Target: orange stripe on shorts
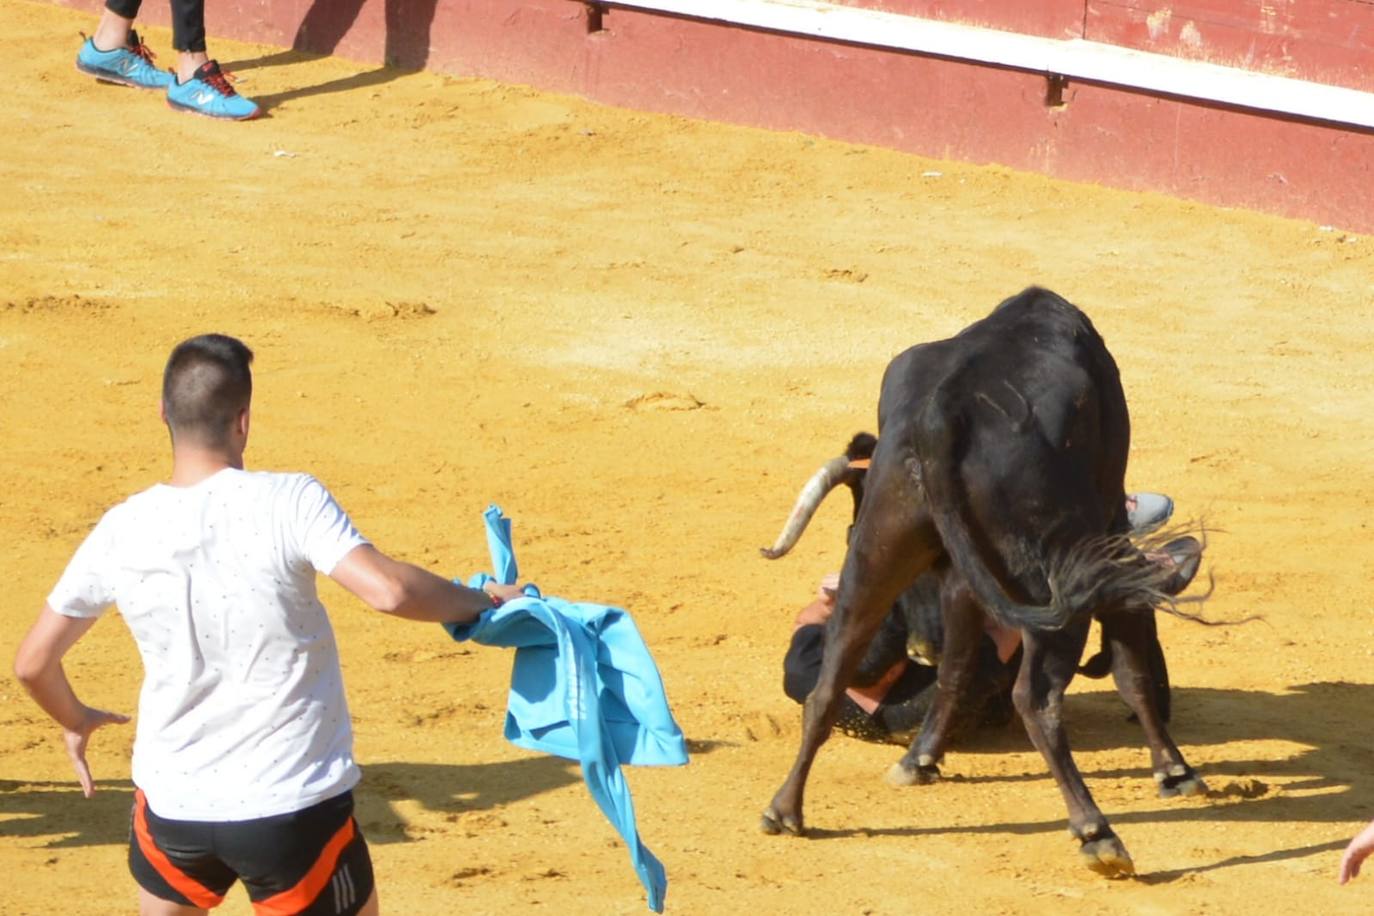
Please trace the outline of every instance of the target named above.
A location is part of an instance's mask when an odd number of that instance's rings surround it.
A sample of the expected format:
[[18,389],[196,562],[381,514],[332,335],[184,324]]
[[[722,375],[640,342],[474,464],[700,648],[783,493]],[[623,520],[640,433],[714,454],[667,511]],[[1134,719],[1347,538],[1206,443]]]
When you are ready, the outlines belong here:
[[293,887],[253,904],[254,911],[257,916],[293,916],[310,906],[318,897],[330,880],[342,852],[355,836],[354,821],[352,817],[334,834],[326,844],[317,860],[304,877]]
[[137,789],[134,822],[135,836],[142,854],[168,884],[196,906],[207,909],[217,906],[223,899],[223,895],[215,893],[179,869],[156,844],[149,830],[146,813],[146,797],[141,789]]

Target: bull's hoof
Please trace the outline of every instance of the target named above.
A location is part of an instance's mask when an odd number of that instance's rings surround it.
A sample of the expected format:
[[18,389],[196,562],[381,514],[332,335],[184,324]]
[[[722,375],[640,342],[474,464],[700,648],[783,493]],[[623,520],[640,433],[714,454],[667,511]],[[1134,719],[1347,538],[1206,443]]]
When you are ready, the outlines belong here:
[[1206,784],[1191,767],[1184,765],[1174,765],[1163,771],[1155,772],[1154,777],[1158,785],[1158,793],[1161,798],[1202,795],[1207,792]]
[[884,776],[886,783],[895,787],[907,787],[917,785],[928,785],[939,781],[941,774],[939,767],[935,765],[918,766],[914,769],[909,768],[902,760],[891,766]]
[[770,835],[778,835],[782,833],[787,833],[794,836],[804,836],[804,827],[800,818],[796,816],[784,816],[779,814],[774,807],[770,807],[763,813],[760,823],[760,830],[764,833]]
[[1080,847],[1079,853],[1085,865],[1091,870],[1105,877],[1112,878],[1126,877],[1134,874],[1133,861],[1117,836],[1109,834],[1084,841]]

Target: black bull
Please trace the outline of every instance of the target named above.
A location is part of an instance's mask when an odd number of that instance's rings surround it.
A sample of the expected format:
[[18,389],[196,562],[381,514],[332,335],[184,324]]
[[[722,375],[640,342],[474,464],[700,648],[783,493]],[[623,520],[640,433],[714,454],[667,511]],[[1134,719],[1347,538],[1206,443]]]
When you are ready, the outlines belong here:
[[1148,561],[1127,537],[1124,481],[1129,445],[1129,418],[1117,366],[1088,318],[1067,300],[1033,287],[1010,299],[951,339],[916,346],[895,357],[884,375],[879,404],[879,435],[850,537],[818,682],[805,703],[801,745],[793,768],[762,817],[768,833],[803,833],[803,792],[812,761],[834,725],[839,701],[880,623],[903,592],[932,567],[942,566],[941,608],[944,642],[936,699],[919,735],[889,778],[909,784],[931,777],[946,748],[960,700],[969,688],[985,614],[1022,632],[1023,658],[1012,695],[1017,711],[1065,798],[1070,827],[1088,867],[1110,876],[1133,873],[1132,860],[1094,801],[1073,761],[1062,719],[1062,701],[1096,616],[1118,691],[1139,720],[1150,748],[1154,777],[1162,795],[1197,794],[1206,788],[1167,733],[1151,669],[1157,642],[1153,611],[1174,606],[1161,588],[1170,572]]

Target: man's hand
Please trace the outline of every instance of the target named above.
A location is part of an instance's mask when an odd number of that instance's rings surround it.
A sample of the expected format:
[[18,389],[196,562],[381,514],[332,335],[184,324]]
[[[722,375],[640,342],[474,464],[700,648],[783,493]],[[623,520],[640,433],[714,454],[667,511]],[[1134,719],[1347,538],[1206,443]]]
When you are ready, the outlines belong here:
[[61,664],[62,656],[95,624],[95,618],[67,617],[45,605],[34,625],[21,643],[15,659],[14,669],[16,677],[34,699],[63,729],[65,746],[75,768],[84,795],[89,798],[94,794],[94,785],[86,759],[86,749],[91,733],[104,725],[129,722],[128,716],[88,707],[77,698]]
[[124,724],[130,721],[128,715],[85,707],[83,723],[75,730],[63,728],[64,741],[68,755],[72,762],[85,797],[90,798],[94,793],[94,783],[86,757],[86,750],[91,734],[100,727],[112,724]]
[[482,588],[487,594],[495,600],[498,605],[513,600],[524,597],[524,586],[516,584],[508,585],[498,583],[493,580],[486,583]]
[[1342,857],[1339,868],[1339,883],[1343,885],[1353,878],[1359,875],[1362,863],[1374,850],[1374,820],[1351,840]]

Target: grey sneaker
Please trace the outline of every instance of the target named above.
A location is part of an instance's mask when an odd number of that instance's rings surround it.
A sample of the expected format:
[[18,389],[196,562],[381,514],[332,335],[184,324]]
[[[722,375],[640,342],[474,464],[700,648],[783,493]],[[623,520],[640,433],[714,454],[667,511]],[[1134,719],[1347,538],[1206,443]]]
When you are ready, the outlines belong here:
[[1181,593],[1192,581],[1199,570],[1203,548],[1201,543],[1194,537],[1186,536],[1168,542],[1161,548],[1161,552],[1166,555],[1173,567],[1173,573],[1160,589],[1168,595],[1175,596]]
[[1133,533],[1141,533],[1150,531],[1164,524],[1171,517],[1174,507],[1173,501],[1166,495],[1146,492],[1127,495],[1127,520]]

